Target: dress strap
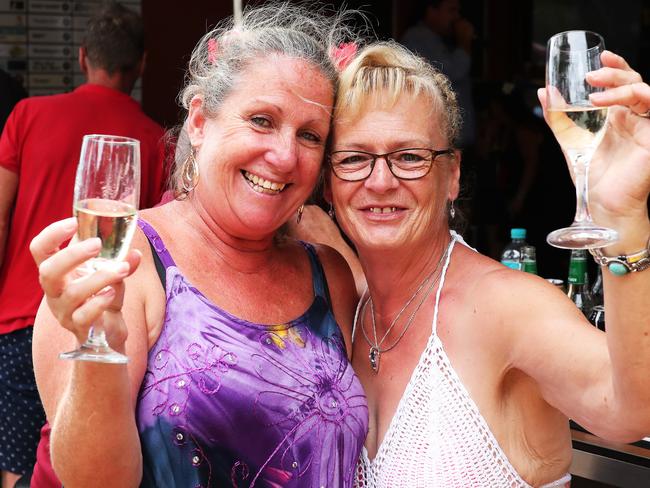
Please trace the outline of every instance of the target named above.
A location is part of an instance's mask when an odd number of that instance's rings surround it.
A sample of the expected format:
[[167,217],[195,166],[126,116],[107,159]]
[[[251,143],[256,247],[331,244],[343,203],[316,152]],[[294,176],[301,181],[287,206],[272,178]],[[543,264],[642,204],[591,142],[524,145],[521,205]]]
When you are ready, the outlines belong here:
[[351,339],[353,343],[354,343],[357,326],[359,318],[359,316],[364,298],[368,291],[368,290],[367,286],[366,289],[359,298],[359,299],[356,306],[352,327]]
[[137,223],[138,225],[149,241],[153,252],[157,255],[165,270],[171,266],[177,266],[166,247],[162,239],[153,227],[149,223],[138,217]]
[[306,250],[310,260],[312,275],[313,292],[315,296],[323,297],[328,304],[331,303],[329,291],[324,271],[321,262],[313,245],[303,241],[299,241]]
[[459,235],[452,231],[450,234],[451,236],[451,241],[450,245],[441,274],[436,294],[433,322],[432,327],[432,331],[434,335],[437,333],[437,324],[438,320],[439,304],[440,298],[447,272],[456,242],[459,240]]
[[450,230],[450,233],[453,238],[459,243],[472,250],[478,253],[477,249],[469,245],[460,234],[453,230]]

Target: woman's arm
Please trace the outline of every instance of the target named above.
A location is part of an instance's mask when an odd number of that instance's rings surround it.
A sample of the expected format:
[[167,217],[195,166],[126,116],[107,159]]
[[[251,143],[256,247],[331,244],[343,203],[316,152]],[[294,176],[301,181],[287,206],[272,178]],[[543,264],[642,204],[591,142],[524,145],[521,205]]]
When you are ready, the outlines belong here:
[[[148,346],[147,321],[157,320],[155,313],[147,316],[145,300],[146,272],[151,262],[139,267],[140,253],[131,251],[127,260],[130,267],[121,274],[111,270],[98,272],[83,280],[74,281],[72,275],[74,268],[99,250],[87,241],[72,244],[62,251],[56,252],[59,245],[74,234],[77,226],[72,218],[49,226],[32,243],[31,249],[39,268],[45,299],[39,310],[35,324],[33,349],[35,371],[38,385],[48,419],[52,425],[51,452],[54,469],[66,488],[93,486],[139,486],[142,471],[140,443],[135,421],[135,405],[139,388],[146,368]],[[111,347],[128,355],[129,365],[100,364],[81,361],[66,361],[58,359],[58,354],[76,348],[86,337],[88,324],[102,317]],[[138,232],[133,245],[142,249],[147,240]],[[96,294],[108,285],[114,292]],[[125,275],[131,275],[126,281],[126,290],[123,281]]]
[[[607,313],[607,334],[599,333],[562,297],[544,284],[533,280],[511,285],[517,292],[509,321],[525,316],[525,327],[513,331],[515,342],[514,364],[536,379],[546,400],[596,434],[613,440],[630,441],[648,435],[650,428],[650,269],[617,277],[604,268],[605,306]],[[590,204],[594,220],[599,224],[614,228],[619,232],[620,241],[602,251],[609,256],[634,253],[647,247],[650,237],[650,223],[647,210],[648,195],[650,191],[650,119],[638,115],[650,108],[650,89],[620,56],[607,52],[601,57],[605,68],[591,74],[588,79],[592,84],[607,87],[593,102],[610,108],[607,132],[590,166]]]

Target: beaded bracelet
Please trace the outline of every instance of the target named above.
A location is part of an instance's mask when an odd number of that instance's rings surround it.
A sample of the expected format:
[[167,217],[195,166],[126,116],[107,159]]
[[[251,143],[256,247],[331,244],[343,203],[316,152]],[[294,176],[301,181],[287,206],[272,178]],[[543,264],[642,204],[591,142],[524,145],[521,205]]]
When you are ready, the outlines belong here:
[[604,255],[600,249],[589,249],[597,264],[601,266],[606,266],[613,275],[622,276],[631,272],[638,272],[650,268],[650,238],[645,249],[628,255],[621,255],[613,257],[608,257]]

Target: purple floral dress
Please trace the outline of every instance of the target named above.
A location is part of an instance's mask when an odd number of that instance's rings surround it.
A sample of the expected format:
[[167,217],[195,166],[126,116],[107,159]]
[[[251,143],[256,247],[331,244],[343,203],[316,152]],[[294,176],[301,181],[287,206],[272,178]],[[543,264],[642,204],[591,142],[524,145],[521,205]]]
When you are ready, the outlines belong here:
[[312,266],[315,298],[308,310],[294,321],[270,326],[252,323],[233,316],[212,303],[183,277],[157,233],[149,224],[140,220],[139,225],[150,241],[166,290],[166,314],[160,337],[149,352],[147,369],[138,399],[137,422],[143,453],[143,487],[167,487],[352,487],[355,468],[368,428],[368,408],[362,387],[347,359],[343,338],[331,312],[324,274],[313,247],[305,244]]

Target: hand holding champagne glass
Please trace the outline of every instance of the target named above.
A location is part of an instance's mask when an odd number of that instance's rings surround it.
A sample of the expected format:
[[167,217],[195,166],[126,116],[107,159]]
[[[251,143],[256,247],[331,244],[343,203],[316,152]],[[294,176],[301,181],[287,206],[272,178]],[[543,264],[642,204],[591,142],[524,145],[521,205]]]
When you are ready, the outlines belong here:
[[[124,259],[135,231],[137,218],[136,211],[139,202],[140,180],[140,152],[139,141],[131,138],[106,135],[85,135],[83,140],[74,191],[74,213],[78,222],[77,235],[80,241],[97,236],[101,241],[101,248],[98,257],[92,259],[79,271],[81,275],[89,274],[103,267],[113,265]],[[127,363],[127,357],[115,351],[109,347],[101,324],[93,324],[89,331],[88,339],[79,349],[61,354],[60,358],[112,363]]]
[[604,247],[616,241],[619,235],[614,230],[596,225],[592,220],[588,204],[588,174],[589,164],[606,130],[608,107],[594,107],[589,99],[589,95],[603,90],[589,84],[586,80],[586,74],[601,67],[601,55],[604,50],[604,42],[601,36],[595,33],[586,31],[569,31],[554,35],[548,42],[547,51],[546,79],[548,122],[557,140],[569,159],[576,189],[576,212],[574,220],[570,227],[557,230],[548,235],[547,242],[553,246],[571,249],[582,249]]

